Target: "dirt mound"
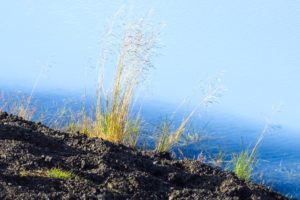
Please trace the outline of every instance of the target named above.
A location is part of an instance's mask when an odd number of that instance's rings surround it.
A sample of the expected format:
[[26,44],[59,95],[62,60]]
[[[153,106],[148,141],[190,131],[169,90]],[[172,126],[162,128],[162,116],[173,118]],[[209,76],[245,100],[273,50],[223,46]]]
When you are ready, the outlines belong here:
[[[98,199],[216,199],[260,199],[264,200],[273,199],[288,199],[283,196],[270,190],[263,186],[245,182],[238,179],[234,174],[225,172],[220,169],[208,166],[197,161],[181,160],[173,160],[169,154],[157,154],[129,148],[122,145],[116,145],[100,139],[89,138],[80,134],[70,134],[50,129],[39,123],[30,122],[15,116],[0,112],[0,199]],[[46,173],[55,168],[70,172],[74,175],[67,178],[51,177]]]

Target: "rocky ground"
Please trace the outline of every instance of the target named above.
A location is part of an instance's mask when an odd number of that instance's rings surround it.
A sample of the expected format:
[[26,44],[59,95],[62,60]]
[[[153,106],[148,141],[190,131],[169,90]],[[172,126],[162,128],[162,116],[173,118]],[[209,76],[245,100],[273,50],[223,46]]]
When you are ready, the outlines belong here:
[[[120,145],[116,145],[100,139],[89,138],[80,134],[70,134],[50,129],[39,123],[30,122],[6,113],[0,112],[0,199],[40,199],[152,199],[199,199],[204,200],[209,199],[236,200],[257,199],[266,200],[287,198],[263,186],[239,180],[233,173],[224,172],[220,169],[211,167],[196,161],[172,159],[169,154],[156,154],[152,152],[141,151]],[[51,178],[44,173],[54,168],[72,172],[75,176],[68,179]]]

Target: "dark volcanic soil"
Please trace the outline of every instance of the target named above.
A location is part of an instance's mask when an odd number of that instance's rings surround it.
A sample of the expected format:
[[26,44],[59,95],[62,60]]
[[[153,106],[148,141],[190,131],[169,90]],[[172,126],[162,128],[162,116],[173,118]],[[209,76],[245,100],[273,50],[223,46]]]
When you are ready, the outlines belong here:
[[[0,199],[78,199],[203,199],[235,199],[257,199],[266,200],[287,198],[264,187],[251,183],[247,183],[238,179],[234,174],[225,172],[219,169],[208,166],[197,161],[180,161],[171,159],[169,154],[158,154],[136,150],[121,145],[117,145],[98,139],[92,139],[80,134],[70,134],[50,129],[43,125],[23,120],[21,118],[0,112]],[[51,178],[41,175],[37,172],[45,171],[54,168],[72,171],[77,177],[66,180]]]

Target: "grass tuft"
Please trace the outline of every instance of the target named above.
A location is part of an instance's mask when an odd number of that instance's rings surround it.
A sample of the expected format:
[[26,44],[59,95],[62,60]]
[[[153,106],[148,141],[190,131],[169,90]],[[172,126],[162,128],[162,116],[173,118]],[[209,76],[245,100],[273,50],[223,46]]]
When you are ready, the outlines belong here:
[[180,139],[181,135],[185,132],[186,127],[188,123],[196,112],[197,112],[200,107],[206,106],[213,103],[217,102],[218,98],[222,95],[223,89],[221,86],[217,86],[213,88],[209,88],[209,89],[204,97],[184,119],[175,131],[172,131],[171,123],[169,122],[164,121],[160,126],[159,131],[159,137],[157,141],[155,151],[158,152],[164,152],[168,151],[176,144],[177,144]]
[[254,168],[257,162],[257,154],[258,148],[262,142],[264,137],[268,133],[276,127],[271,124],[272,119],[275,114],[280,111],[279,108],[273,107],[273,109],[270,117],[267,118],[267,121],[264,127],[255,144],[251,151],[250,150],[249,148],[243,151],[242,151],[238,154],[233,154],[232,158],[233,168],[234,173],[240,178],[244,180],[250,180]]
[[60,179],[67,180],[72,178],[76,176],[72,173],[73,172],[63,170],[58,168],[53,168],[55,169],[52,169],[48,171],[47,172],[47,177],[58,179]]
[[253,153],[249,154],[249,150],[244,150],[246,151],[243,151],[238,154],[234,154],[233,157],[234,168],[233,169],[234,172],[239,178],[247,181],[250,180],[255,164],[255,157]]
[[26,177],[30,175],[30,173],[28,171],[24,170],[20,171],[19,173],[21,177]]
[[[121,40],[120,47],[117,57],[116,68],[113,85],[109,91],[104,94],[103,89],[104,76],[103,73],[106,63],[106,55],[102,58],[99,76],[96,99],[96,108],[94,114],[89,116],[86,113],[86,109],[84,108],[80,122],[73,123],[69,126],[69,130],[77,130],[91,137],[97,137],[116,143],[122,143],[133,147],[136,145],[139,133],[140,133],[141,121],[138,116],[132,114],[131,112],[136,93],[141,84],[144,80],[149,70],[152,66],[151,57],[153,56],[156,45],[158,33],[154,31],[149,31],[145,26],[145,17],[133,22],[127,23],[124,34]],[[104,48],[104,55],[107,50]]]
[[[25,95],[20,93],[12,94],[5,94],[3,92],[1,96],[0,94],[0,109],[1,111],[5,111],[16,115],[26,120],[32,120],[34,115],[36,112],[36,108],[32,106],[31,107],[32,96]],[[13,95],[14,95],[14,97],[10,97]]]
[[78,177],[71,172],[69,171],[64,170],[57,168],[52,168],[54,169],[46,170],[47,169],[39,170],[35,170],[31,171],[23,170],[19,172],[19,175],[22,177],[34,176],[41,177],[45,177],[57,179],[67,180],[73,178],[75,178],[79,180],[79,177]]

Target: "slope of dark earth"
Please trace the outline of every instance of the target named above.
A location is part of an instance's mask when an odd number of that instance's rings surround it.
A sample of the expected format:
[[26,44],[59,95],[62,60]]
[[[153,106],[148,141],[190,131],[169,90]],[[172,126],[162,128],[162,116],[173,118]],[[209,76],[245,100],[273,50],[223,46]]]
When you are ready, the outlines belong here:
[[[15,116],[0,112],[0,199],[110,199],[229,199],[257,199],[266,200],[287,198],[262,186],[241,181],[233,174],[203,164],[198,161],[180,160],[174,160],[167,154],[157,154],[129,148],[122,145],[116,145],[100,139],[89,138],[80,134],[70,134],[50,129],[41,124],[27,121]],[[72,172],[77,176],[66,180],[47,177],[40,173],[54,168],[58,168]]]

